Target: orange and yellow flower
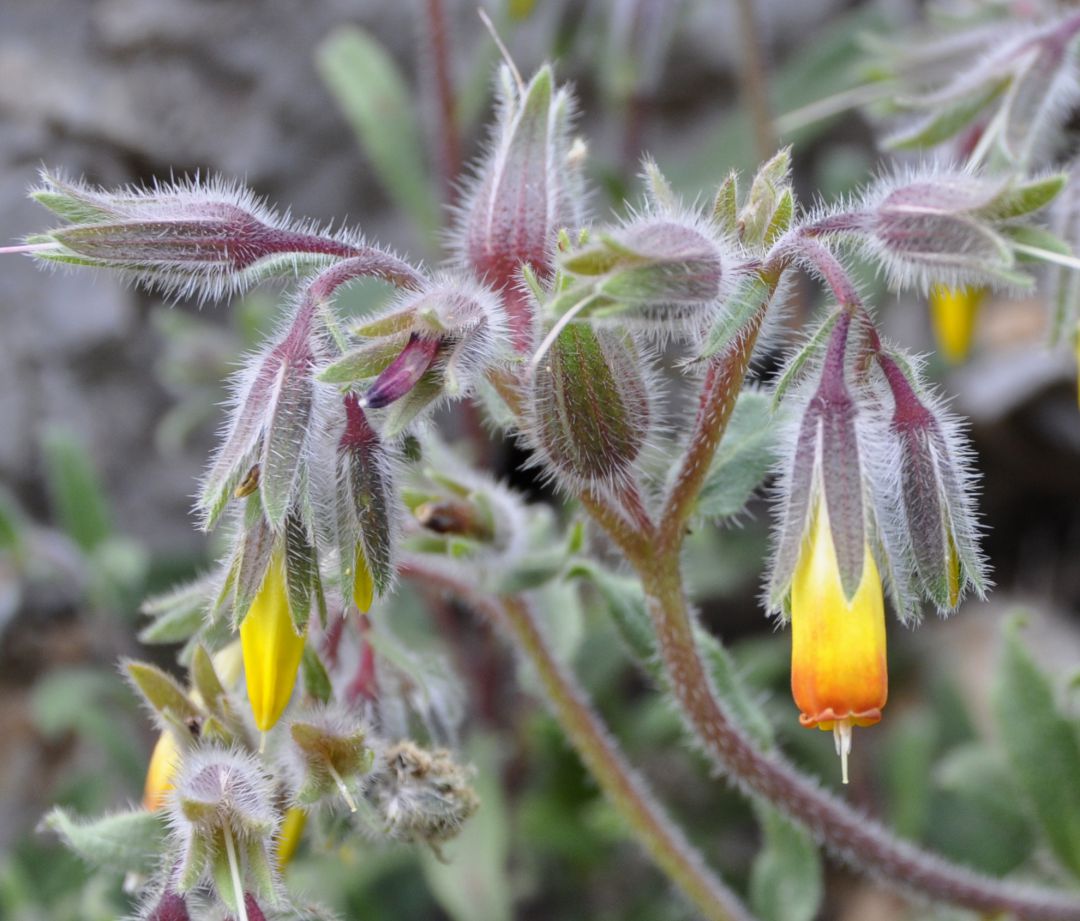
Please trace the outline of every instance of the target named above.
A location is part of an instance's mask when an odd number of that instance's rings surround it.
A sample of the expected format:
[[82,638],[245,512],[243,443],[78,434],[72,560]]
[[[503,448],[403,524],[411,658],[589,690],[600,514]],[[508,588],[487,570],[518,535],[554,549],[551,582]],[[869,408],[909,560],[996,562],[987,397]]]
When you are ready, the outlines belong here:
[[792,657],[791,685],[794,698],[801,712],[800,721],[803,726],[833,731],[845,781],[853,726],[867,727],[879,721],[887,699],[887,671],[884,603],[880,576],[869,547],[865,550],[862,577],[850,602],[844,594],[825,503],[819,500],[796,566],[791,591]]

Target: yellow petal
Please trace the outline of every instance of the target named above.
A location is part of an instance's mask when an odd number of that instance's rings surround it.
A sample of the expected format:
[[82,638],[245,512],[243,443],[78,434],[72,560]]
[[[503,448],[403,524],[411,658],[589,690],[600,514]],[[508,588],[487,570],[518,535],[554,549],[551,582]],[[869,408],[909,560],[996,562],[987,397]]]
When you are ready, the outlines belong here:
[[986,294],[986,289],[966,287],[954,288],[936,284],[930,291],[930,305],[932,326],[941,356],[951,364],[958,364],[964,361],[970,352],[978,310]]
[[296,633],[290,617],[282,559],[279,554],[272,559],[259,592],[240,626],[241,647],[248,694],[256,725],[264,733],[275,725],[291,698],[305,643],[305,637]]
[[373,578],[362,547],[358,544],[355,559],[353,593],[353,600],[361,613],[366,613],[370,610],[374,597],[374,585]]
[[152,752],[148,765],[143,798],[143,805],[146,810],[155,811],[164,805],[166,794],[173,789],[173,781],[179,766],[182,754],[171,731],[165,730],[159,737]]
[[792,692],[801,712],[800,723],[830,730],[839,722],[862,726],[878,722],[887,698],[887,673],[884,607],[880,576],[869,547],[865,549],[862,579],[850,604],[845,598],[825,505],[819,501],[808,536],[802,548],[792,583],[791,610],[792,638]]
[[297,807],[290,807],[285,813],[278,839],[276,852],[278,867],[282,870],[291,861],[300,843],[306,823],[306,811]]

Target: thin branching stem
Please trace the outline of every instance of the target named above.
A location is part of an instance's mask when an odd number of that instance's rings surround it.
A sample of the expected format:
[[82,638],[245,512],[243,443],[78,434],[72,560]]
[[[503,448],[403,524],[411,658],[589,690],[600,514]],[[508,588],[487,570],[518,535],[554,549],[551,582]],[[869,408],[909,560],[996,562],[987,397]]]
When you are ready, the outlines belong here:
[[769,97],[767,69],[763,44],[754,6],[754,0],[735,0],[736,4],[741,43],[742,65],[740,77],[742,91],[752,120],[758,158],[763,161],[771,157],[777,148],[777,141]]
[[458,125],[458,114],[450,58],[450,36],[444,0],[425,0],[425,19],[426,37],[429,47],[434,87],[437,98],[436,108],[438,123],[438,161],[444,204],[453,204],[456,197],[456,181],[461,168],[461,146]]
[[499,599],[482,593],[471,584],[422,561],[408,561],[401,570],[405,576],[447,592],[505,630],[517,650],[534,666],[557,720],[594,778],[656,864],[708,921],[752,921],[752,917],[733,892],[703,863],[702,857],[656,801],[645,780],[628,763],[571,672],[556,657],[542,633],[527,597],[516,594]]

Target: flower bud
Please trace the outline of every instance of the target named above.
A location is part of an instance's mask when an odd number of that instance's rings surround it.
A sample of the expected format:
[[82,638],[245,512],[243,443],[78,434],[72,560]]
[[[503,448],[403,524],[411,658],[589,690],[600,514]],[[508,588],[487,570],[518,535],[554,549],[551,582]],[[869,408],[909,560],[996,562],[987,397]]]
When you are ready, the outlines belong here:
[[375,756],[366,743],[367,732],[355,720],[335,711],[318,711],[302,721],[293,722],[290,727],[291,737],[303,769],[303,782],[296,796],[298,805],[309,806],[334,793],[340,793],[352,812],[356,812],[357,808],[350,786],[371,769]]
[[283,870],[291,861],[295,854],[302,839],[307,819],[307,814],[305,810],[295,806],[289,808],[285,813],[277,840],[276,858],[278,868]]
[[492,364],[499,360],[506,338],[505,313],[499,297],[492,291],[471,280],[443,274],[421,290],[407,292],[382,315],[359,325],[354,331],[364,342],[321,370],[318,378],[326,383],[348,384],[373,378],[360,400],[364,407],[374,410],[390,408],[380,429],[389,437],[397,434],[423,412],[431,411],[440,399],[464,397]]
[[569,132],[575,106],[568,89],[555,89],[552,69],[544,65],[526,87],[517,87],[504,68],[499,84],[499,118],[491,146],[460,209],[458,229],[461,261],[473,274],[504,294],[514,345],[519,352],[528,351],[532,340],[534,319],[530,302],[519,288],[524,265],[543,277],[551,273],[556,234],[563,228],[575,229],[581,224],[583,194],[580,157],[572,156]]
[[842,765],[843,783],[848,783],[847,760],[851,744],[851,731],[854,726],[869,726],[879,721],[887,699],[887,671],[884,605],[880,575],[869,547],[864,547],[862,571],[854,593],[850,597],[843,586],[826,502],[819,500],[812,512],[809,533],[800,552],[791,586],[792,667],[791,686],[803,726],[833,731]]
[[928,171],[922,175],[882,180],[864,196],[864,212],[827,218],[817,225],[824,232],[853,233],[863,238],[871,256],[882,265],[891,284],[898,288],[913,286],[927,292],[936,284],[951,286],[999,284],[1010,288],[1031,288],[1032,279],[1017,268],[1012,238],[1024,229],[1018,222],[1048,204],[1065,184],[1062,176],[1051,176],[1020,184],[961,171]]
[[442,750],[428,751],[407,740],[388,749],[385,754],[385,768],[376,779],[369,797],[385,824],[386,833],[391,837],[410,842],[422,842],[434,847],[455,837],[464,822],[474,814],[479,806],[479,800],[469,783],[469,772],[454,761],[449,752]]
[[982,596],[985,586],[984,564],[977,547],[977,529],[971,507],[974,484],[966,466],[968,452],[953,420],[931,401],[921,402],[911,381],[891,355],[882,353],[877,358],[893,397],[894,409],[890,427],[899,447],[899,516],[904,542],[912,559],[922,592],[943,614],[955,610],[968,586]]
[[239,627],[248,695],[257,728],[265,733],[275,725],[291,698],[305,643],[305,635],[294,628],[287,590],[284,560],[278,552],[270,562],[260,589]]
[[54,262],[96,266],[120,270],[145,285],[174,297],[198,296],[203,301],[246,290],[265,277],[297,273],[301,266],[323,265],[355,254],[358,248],[348,239],[321,236],[290,226],[247,191],[216,180],[157,184],[149,189],[129,188],[115,194],[44,173],[42,186],[33,193],[36,200],[70,223],[33,239],[53,243],[55,248],[36,252],[37,257]]
[[642,361],[630,339],[624,333],[594,329],[586,322],[568,324],[552,344],[533,377],[531,395],[531,436],[552,469],[582,483],[609,483],[626,477],[646,442],[650,420],[649,388],[642,374]]
[[272,781],[256,758],[236,750],[205,748],[189,754],[177,779],[176,791],[171,803],[171,824],[182,845],[183,855],[177,876],[177,887],[180,892],[189,891],[208,878],[213,880],[226,904],[234,911],[241,894],[231,882],[241,880],[257,891],[269,895],[273,893],[273,871],[267,854],[267,843],[273,840],[278,824]]
[[397,523],[392,511],[395,497],[390,455],[370,423],[356,395],[348,392],[343,401],[345,423],[338,442],[334,499],[336,535],[340,561],[342,594],[353,599],[361,613],[369,610],[376,595],[382,595],[389,591],[395,576],[394,557]]
[[184,898],[175,892],[167,891],[160,898],[149,910],[149,914],[139,916],[146,921],[190,921],[190,915]]
[[[724,256],[720,243],[707,233],[704,222],[692,217],[645,216],[633,220],[622,228],[601,237],[599,242],[568,254],[561,262],[563,271],[589,281],[593,304],[581,312],[581,316],[617,314],[621,319],[643,319],[662,324],[665,329],[703,314],[721,297]],[[572,288],[575,301],[581,298],[580,290]]]
[[315,356],[312,342],[313,304],[304,304],[295,314],[290,329],[278,343],[250,364],[235,384],[232,418],[226,435],[203,482],[198,504],[207,528],[214,523],[234,496],[259,494],[263,511],[273,530],[279,529],[294,498],[311,427],[314,390],[312,371]]
[[959,364],[966,360],[971,347],[977,314],[986,294],[986,289],[967,286],[956,288],[936,284],[930,291],[930,306],[932,326],[942,357],[950,364]]

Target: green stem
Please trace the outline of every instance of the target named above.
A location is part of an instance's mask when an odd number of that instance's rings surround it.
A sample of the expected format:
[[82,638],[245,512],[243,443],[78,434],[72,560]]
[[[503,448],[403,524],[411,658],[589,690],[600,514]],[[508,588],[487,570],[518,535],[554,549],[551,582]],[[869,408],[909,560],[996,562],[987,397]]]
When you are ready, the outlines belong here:
[[461,579],[418,561],[410,561],[401,568],[402,574],[445,590],[506,630],[516,647],[535,668],[556,717],[583,762],[658,867],[708,921],[753,921],[738,899],[705,865],[700,855],[656,801],[645,780],[631,768],[571,672],[555,656],[537,625],[532,609],[524,597],[516,594],[499,599],[483,594]]

